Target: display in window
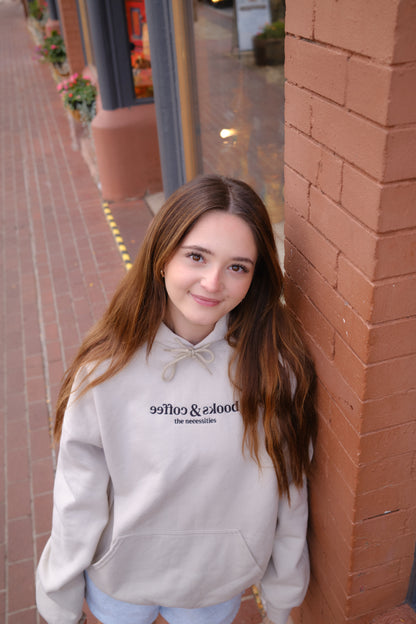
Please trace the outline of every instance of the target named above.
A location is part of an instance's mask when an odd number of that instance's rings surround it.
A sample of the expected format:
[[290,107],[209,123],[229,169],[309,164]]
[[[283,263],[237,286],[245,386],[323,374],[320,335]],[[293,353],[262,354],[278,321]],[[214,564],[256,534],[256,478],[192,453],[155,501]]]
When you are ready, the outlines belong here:
[[130,47],[130,55],[135,94],[136,98],[149,98],[153,97],[153,84],[149,42],[145,6],[145,0],[125,0],[125,4],[128,32]]

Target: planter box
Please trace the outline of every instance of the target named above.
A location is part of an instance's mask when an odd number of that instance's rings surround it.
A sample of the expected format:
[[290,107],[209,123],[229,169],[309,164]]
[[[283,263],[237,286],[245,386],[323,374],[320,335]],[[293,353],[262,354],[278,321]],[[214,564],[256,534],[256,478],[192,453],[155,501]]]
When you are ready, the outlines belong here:
[[266,39],[257,37],[253,37],[253,51],[256,65],[262,66],[269,65],[280,65],[284,63],[284,39]]

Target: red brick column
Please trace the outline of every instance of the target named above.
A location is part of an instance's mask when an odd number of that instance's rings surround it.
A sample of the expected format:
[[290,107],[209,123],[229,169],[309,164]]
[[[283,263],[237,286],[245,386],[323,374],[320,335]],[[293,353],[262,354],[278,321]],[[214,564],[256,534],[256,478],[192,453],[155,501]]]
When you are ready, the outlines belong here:
[[76,72],[81,74],[84,69],[86,62],[84,56],[82,45],[80,24],[79,24],[76,0],[58,0],[62,29],[62,35],[64,39],[67,55],[69,65],[72,73]]
[[414,553],[416,529],[416,423],[416,37],[416,2],[408,0],[287,0],[286,23],[286,116],[285,167],[287,301],[302,321],[319,377],[318,404],[320,428],[316,452],[316,473],[311,485],[311,519],[310,540],[312,580],[304,605],[293,614],[297,624],[368,624],[376,615],[405,600]]

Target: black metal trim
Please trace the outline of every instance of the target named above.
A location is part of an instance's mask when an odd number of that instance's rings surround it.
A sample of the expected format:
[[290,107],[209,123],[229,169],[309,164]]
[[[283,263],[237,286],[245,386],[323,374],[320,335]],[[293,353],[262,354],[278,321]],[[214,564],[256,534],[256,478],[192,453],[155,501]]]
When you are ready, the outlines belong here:
[[145,98],[139,99],[135,97],[133,78],[131,68],[127,23],[125,12],[124,0],[87,0],[88,12],[90,19],[91,37],[98,77],[102,105],[104,110],[110,110],[153,102],[153,98]]
[[59,20],[59,16],[58,9],[56,2],[56,0],[47,0],[48,9],[49,17],[51,20],[55,21]]
[[145,0],[152,68],[159,147],[164,193],[166,198],[186,181],[179,92],[178,85],[176,55],[174,35],[174,27],[171,2],[164,0]]

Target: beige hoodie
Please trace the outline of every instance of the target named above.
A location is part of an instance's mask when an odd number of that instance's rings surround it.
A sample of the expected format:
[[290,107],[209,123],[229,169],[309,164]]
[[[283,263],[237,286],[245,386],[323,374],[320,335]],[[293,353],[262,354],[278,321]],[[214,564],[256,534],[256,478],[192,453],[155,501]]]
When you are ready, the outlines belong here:
[[309,566],[306,542],[307,510],[306,485],[301,491],[291,486],[291,507],[285,498],[279,498],[273,465],[263,446],[260,453],[261,470],[242,446],[242,420],[228,377],[229,346],[224,339],[227,319],[222,319],[204,341],[194,346],[172,333],[165,325],[161,325],[148,360],[143,347],[122,371],[77,399],[74,392],[65,416],[55,481],[52,534],[44,550],[37,571],[37,602],[39,611],[49,624],[76,624],[82,615],[85,569],[96,587],[114,598],[137,604],[189,608],[203,607],[227,601],[254,583],[260,584],[270,619],[277,624],[286,624],[291,608],[303,600],[309,580]]

